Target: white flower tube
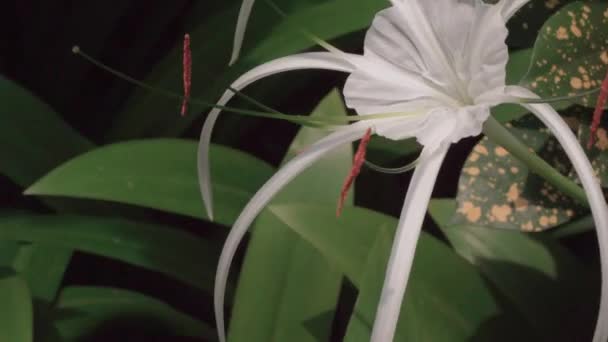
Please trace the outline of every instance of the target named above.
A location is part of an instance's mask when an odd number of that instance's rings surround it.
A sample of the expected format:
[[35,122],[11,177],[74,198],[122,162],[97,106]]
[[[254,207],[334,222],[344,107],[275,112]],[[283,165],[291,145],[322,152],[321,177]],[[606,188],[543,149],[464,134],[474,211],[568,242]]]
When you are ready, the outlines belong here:
[[374,326],[372,331],[371,342],[377,342],[392,341],[394,336],[415,253],[416,247],[429,201],[441,166],[450,145],[446,144],[429,156],[423,152],[420,163],[416,168],[409,186],[394,239],[391,255],[388,264],[380,300],[376,314]]

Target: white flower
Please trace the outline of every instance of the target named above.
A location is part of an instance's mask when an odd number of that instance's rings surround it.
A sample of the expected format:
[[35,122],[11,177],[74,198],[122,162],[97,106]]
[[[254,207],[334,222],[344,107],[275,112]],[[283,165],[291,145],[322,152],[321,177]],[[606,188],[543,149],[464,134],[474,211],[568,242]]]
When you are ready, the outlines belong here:
[[[223,303],[228,270],[238,245],[253,220],[277,192],[298,174],[332,149],[359,139],[369,127],[376,134],[397,140],[415,137],[424,148],[406,196],[396,234],[372,333],[371,341],[386,342],[393,338],[415,251],[422,224],[438,172],[450,145],[465,137],[479,135],[484,121],[490,116],[490,108],[498,104],[536,96],[525,88],[505,86],[505,69],[508,58],[506,21],[528,0],[501,0],[495,5],[486,4],[479,0],[391,0],[393,6],[378,13],[366,36],[363,56],[338,51],[306,53],[280,58],[257,67],[237,79],[231,86],[239,90],[253,82],[270,75],[297,69],[327,69],[350,73],[343,91],[346,103],[361,116],[391,114],[389,118],[374,118],[343,127],[318,142],[286,164],[253,197],[234,224],[221,255],[216,278],[215,309],[220,341],[225,341]],[[591,166],[576,138],[551,106],[544,104],[521,104],[544,122],[561,143],[572,162],[586,190],[597,228],[602,264],[602,295],[594,342],[605,342],[608,337],[607,313],[608,271],[606,263],[608,240],[608,212],[601,189],[594,178]],[[212,215],[212,202],[208,159],[210,136],[220,110],[213,110],[208,117],[201,133],[199,160],[199,175],[202,194],[208,214]],[[245,0],[242,6],[235,37],[235,47],[232,62],[237,58],[253,0]],[[234,94],[228,90],[219,101],[220,106],[226,104]]]

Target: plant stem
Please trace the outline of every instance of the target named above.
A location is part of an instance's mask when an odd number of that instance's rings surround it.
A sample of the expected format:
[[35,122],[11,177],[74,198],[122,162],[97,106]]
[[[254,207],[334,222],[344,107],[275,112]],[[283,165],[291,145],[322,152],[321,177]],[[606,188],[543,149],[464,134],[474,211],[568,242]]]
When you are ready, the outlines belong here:
[[506,128],[491,116],[485,123],[484,128],[484,134],[495,143],[500,145],[508,151],[527,166],[529,170],[539,175],[556,188],[577,201],[584,206],[588,207],[586,195],[583,189],[570,179],[560,173],[549,164],[542,159],[535,153],[531,153],[528,147],[516,137]]

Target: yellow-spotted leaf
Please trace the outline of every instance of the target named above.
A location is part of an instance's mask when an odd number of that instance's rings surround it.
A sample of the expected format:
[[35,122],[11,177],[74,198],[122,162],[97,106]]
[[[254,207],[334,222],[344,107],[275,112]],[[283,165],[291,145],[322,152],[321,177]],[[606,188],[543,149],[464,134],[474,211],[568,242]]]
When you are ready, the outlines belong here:
[[[539,231],[554,227],[575,217],[581,209],[574,201],[557,190],[542,178],[530,172],[526,165],[510,154],[507,150],[493,142],[486,137],[481,140],[470,153],[463,167],[459,181],[457,200],[459,205],[452,222],[459,224],[471,224],[496,228],[516,229],[526,231]],[[508,125],[510,132],[523,141],[529,148],[531,153],[536,153],[567,175],[570,168],[559,146],[546,129],[533,118],[527,117]]]
[[[575,2],[566,6],[561,9],[547,21],[541,29],[534,47],[534,56],[527,75],[524,80],[525,85],[544,98],[580,95],[599,88],[608,68],[608,4],[604,3]],[[595,107],[598,91],[571,101],[585,106]]]

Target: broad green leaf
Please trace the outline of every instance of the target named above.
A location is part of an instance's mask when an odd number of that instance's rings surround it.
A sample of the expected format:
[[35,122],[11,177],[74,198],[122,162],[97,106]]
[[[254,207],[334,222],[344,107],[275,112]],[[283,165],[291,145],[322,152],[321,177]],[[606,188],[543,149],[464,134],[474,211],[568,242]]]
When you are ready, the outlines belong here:
[[[93,144],[64,122],[56,112],[21,86],[3,77],[0,77],[0,145],[0,160],[6,161],[0,165],[0,172],[20,186],[26,186],[42,175],[69,158],[92,148]],[[30,285],[33,297],[49,300],[53,297],[61,281],[72,251],[34,245],[25,250],[16,250],[15,246],[7,248],[15,251],[14,258],[27,258],[35,262],[22,262],[19,268]],[[33,260],[45,260],[44,265]],[[14,264],[15,260],[3,265]],[[53,207],[53,203],[47,203]]]
[[[529,88],[542,97],[550,97],[573,96],[590,90],[599,88],[608,70],[608,4],[604,3],[576,2],[562,8],[545,23],[541,30],[534,47],[534,57],[530,65],[530,70],[526,76],[525,81]],[[596,103],[597,92],[592,95],[576,99],[571,101],[589,107],[594,107]]]
[[476,266],[485,277],[513,304],[540,336],[551,341],[571,341],[580,338],[580,333],[591,328],[587,322],[592,322],[595,314],[594,299],[589,295],[591,279],[588,268],[582,264],[568,251],[550,237],[503,230],[498,230],[470,224],[454,225],[450,221],[457,208],[455,200],[432,200],[430,207],[430,213],[457,253]]
[[5,342],[33,342],[33,318],[32,299],[27,284],[21,277],[6,270],[0,270],[0,301],[2,305],[0,308],[0,341]]
[[[30,195],[63,196],[110,201],[141,206],[198,218],[206,218],[200,196],[196,167],[197,146],[195,142],[173,139],[158,139],[156,140],[132,141],[103,147],[77,157],[55,169],[30,187],[25,193]],[[211,169],[214,176],[215,213],[217,222],[224,224],[231,224],[247,201],[257,189],[272,173],[272,167],[246,154],[222,146],[213,146],[211,150]],[[243,171],[247,176],[243,178]]]
[[149,297],[137,292],[114,288],[73,286],[64,289],[57,301],[54,324],[65,341],[81,341],[94,337],[96,333],[110,325],[119,326],[121,330],[128,326],[132,326],[144,332],[177,336],[188,336],[202,338],[207,341],[215,341],[215,332],[205,324],[173,308],[169,305],[157,299]]
[[[193,83],[192,96],[214,102],[233,80],[254,66],[280,56],[291,54],[313,47],[316,43],[301,33],[301,28],[305,28],[323,40],[330,40],[348,33],[368,28],[376,12],[389,5],[383,0],[360,1],[332,0],[297,9],[274,26],[268,23],[281,17],[262,2],[257,6],[253,14],[245,45],[255,46],[251,50],[245,49],[243,57],[236,65],[227,70],[233,32],[232,28],[236,22],[236,7],[221,12],[191,32],[193,57]],[[129,105],[116,121],[111,138],[141,137],[153,134],[174,135],[182,133],[198,115],[191,115],[180,120],[176,119],[179,103],[165,99],[142,89],[131,101]],[[181,89],[181,65],[179,57],[181,53],[181,41],[145,82],[167,89]],[[249,39],[257,30],[267,33],[256,39]],[[349,15],[342,15],[347,8]],[[227,26],[231,29],[217,30]]]
[[215,247],[207,241],[187,233],[172,228],[135,222],[119,219],[57,215],[43,215],[37,216],[24,214],[2,213],[0,217],[0,240],[7,240],[40,243],[77,250],[118,260],[167,275],[197,288],[210,291],[214,275],[214,268],[218,253]]
[[[310,341],[327,340],[330,336],[335,307],[337,302],[342,276],[320,253],[302,239],[281,221],[271,216],[262,216],[254,225],[240,277],[231,318],[229,337],[230,341]],[[331,207],[336,205],[343,179],[349,172],[352,156],[352,149],[350,144],[335,151],[300,175],[285,188],[271,203],[307,200],[316,203],[322,202]],[[295,138],[284,161],[285,162],[324,136],[325,132],[304,127]],[[333,91],[319,105],[312,115],[346,115],[344,105],[338,93]]]
[[0,168],[0,172],[21,186],[26,186],[60,163],[91,148],[92,144],[70,127],[47,105],[35,97],[25,89],[15,83],[0,76],[0,140],[0,159],[5,161]]
[[[422,267],[422,261],[416,261],[408,287],[408,292],[394,340],[399,341],[505,341],[528,340],[531,336],[529,329],[519,318],[517,314],[492,306],[494,300],[488,296],[489,292],[475,272],[467,273],[469,279],[463,279],[454,284],[454,288],[446,291],[442,285],[453,282],[447,275],[454,276],[448,272],[442,272],[437,276],[434,260],[426,260],[427,265]],[[385,266],[388,260],[391,246],[391,234],[385,229],[381,229],[364,267],[364,281],[360,288],[355,308],[348,326],[345,342],[362,342],[369,341],[374,318],[381,292]],[[455,261],[456,266],[463,263],[442,245],[429,239],[430,244],[426,244],[426,253],[418,253],[417,258],[423,258],[434,251],[434,259],[439,255]],[[445,307],[445,296],[458,296],[459,291],[480,293],[479,297],[475,294],[476,305],[453,305],[458,301],[453,298],[446,301],[450,304]],[[488,319],[475,321],[478,315],[490,314],[495,311],[495,315]],[[453,264],[443,264],[445,258],[440,258],[441,267],[453,267]],[[427,238],[425,235],[420,242]],[[463,320],[457,319],[461,315]],[[519,329],[512,329],[515,325]],[[464,286],[473,286],[468,289]],[[431,247],[443,247],[436,249]]]
[[[513,156],[505,149],[486,137],[481,140],[471,152],[465,163],[460,176],[457,195],[458,209],[453,219],[455,223],[472,224],[497,228],[504,228],[528,231],[538,231],[548,229],[570,220],[582,209],[575,202],[564,195],[547,182],[529,171],[525,164]],[[540,127],[538,122],[531,116],[514,123],[509,130],[529,147],[531,153],[538,153],[544,160],[548,151],[557,148],[547,130]]]
[[[42,243],[22,244],[20,249],[13,261],[14,268],[27,282],[32,295],[35,299],[50,303],[53,301],[62,284],[64,275],[72,256],[72,250],[68,248],[58,248],[58,246],[41,242]],[[0,231],[4,228],[0,226]]]
[[[486,324],[497,324],[514,315],[499,305],[475,268],[430,235],[423,233],[418,243],[417,252],[400,322],[400,332],[404,340],[439,341],[470,340],[474,338]],[[341,218],[336,218],[332,209],[325,206],[316,205],[282,204],[271,206],[267,215],[272,215],[281,220],[318,250],[354,283],[360,291],[360,299],[350,327],[354,341],[368,341],[380,289],[383,283],[387,257],[390,251],[391,238],[398,220],[361,208],[347,208]],[[506,325],[493,333],[507,333],[512,326]],[[390,232],[383,241],[382,232]],[[523,332],[528,329],[524,326],[518,326]],[[378,242],[374,251],[374,241]]]

